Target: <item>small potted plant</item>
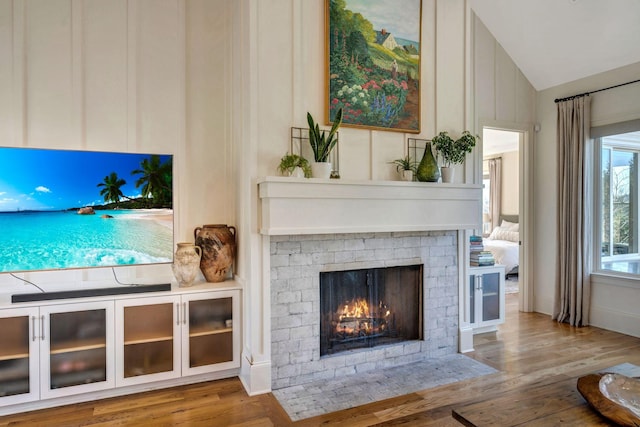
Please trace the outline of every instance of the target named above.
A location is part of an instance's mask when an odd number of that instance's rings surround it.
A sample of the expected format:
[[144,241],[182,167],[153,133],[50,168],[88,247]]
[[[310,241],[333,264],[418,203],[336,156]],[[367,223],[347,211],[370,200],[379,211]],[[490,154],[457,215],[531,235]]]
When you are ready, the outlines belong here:
[[335,146],[338,140],[336,133],[342,121],[343,113],[342,107],[337,112],[331,129],[327,136],[325,131],[320,132],[319,125],[315,123],[310,113],[307,113],[307,119],[309,126],[309,140],[314,156],[314,161],[311,165],[313,177],[320,178],[329,178],[331,174],[331,164],[328,160],[328,156]]
[[309,178],[311,175],[311,169],[308,161],[304,157],[294,154],[288,153],[282,157],[279,164],[278,169],[281,174],[285,176],[298,177],[304,177]]
[[391,162],[392,164],[396,165],[396,170],[400,175],[403,181],[413,181],[414,174],[416,173],[417,166],[415,162],[412,161],[409,155],[406,155],[404,158],[396,159]]
[[471,135],[469,131],[464,131],[459,139],[455,140],[449,136],[447,132],[441,132],[432,139],[432,143],[438,154],[442,157],[443,165],[441,169],[443,182],[452,182],[454,169],[450,166],[463,163],[466,157],[467,153],[471,153],[472,149],[475,145],[477,136]]

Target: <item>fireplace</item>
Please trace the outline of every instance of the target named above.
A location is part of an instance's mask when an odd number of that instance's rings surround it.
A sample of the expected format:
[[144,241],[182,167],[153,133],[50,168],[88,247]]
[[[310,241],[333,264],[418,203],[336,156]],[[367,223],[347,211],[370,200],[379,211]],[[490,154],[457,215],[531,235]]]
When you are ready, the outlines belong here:
[[[271,343],[271,385],[273,390],[358,373],[383,369],[456,353],[458,348],[458,300],[457,231],[420,231],[416,232],[270,236]],[[355,341],[362,346],[348,351],[334,351],[339,343],[334,342],[333,349],[321,355],[321,323],[324,294],[320,281],[334,272],[357,271],[359,275],[379,276],[374,281],[381,282],[380,276],[388,276],[404,285],[413,281],[418,288],[413,297],[398,298],[389,285],[377,290],[371,298],[378,307],[380,299],[394,312],[418,303],[417,314],[411,315],[413,327],[405,326],[409,322],[396,314],[394,330],[404,330],[415,328],[417,332],[403,333],[403,341],[398,340],[396,331],[387,336]],[[336,295],[335,301],[351,300],[353,295]],[[339,292],[344,292],[344,286],[339,286]],[[336,301],[334,311],[339,308]]]
[[422,339],[422,265],[405,266],[326,272],[320,273],[320,356],[330,355],[343,351]]
[[[249,320],[244,326],[246,333],[241,377],[251,390],[273,390],[370,371],[375,371],[457,353],[460,335],[459,297],[464,289],[460,283],[459,254],[463,253],[458,243],[464,241],[462,230],[477,229],[482,210],[480,185],[459,184],[413,183],[388,181],[322,180],[265,177],[258,179],[259,200],[259,232],[262,236],[262,281],[249,280],[246,295]],[[421,289],[420,338],[329,354],[320,355],[320,274],[327,272],[404,266],[422,265]]]

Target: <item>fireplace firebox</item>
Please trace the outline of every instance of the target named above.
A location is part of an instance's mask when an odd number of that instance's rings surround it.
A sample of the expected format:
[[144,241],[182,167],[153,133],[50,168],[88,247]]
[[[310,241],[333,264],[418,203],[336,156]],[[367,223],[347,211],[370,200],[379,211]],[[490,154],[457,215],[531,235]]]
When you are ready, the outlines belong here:
[[326,272],[320,273],[320,356],[329,355],[348,350],[412,340],[422,339],[423,322],[422,297],[422,265],[405,266]]

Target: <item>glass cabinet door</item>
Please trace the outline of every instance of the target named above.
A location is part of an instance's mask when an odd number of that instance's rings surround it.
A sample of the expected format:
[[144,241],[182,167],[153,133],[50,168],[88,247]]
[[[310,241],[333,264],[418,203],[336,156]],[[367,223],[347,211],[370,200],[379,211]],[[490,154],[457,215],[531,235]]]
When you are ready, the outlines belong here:
[[103,303],[72,304],[61,306],[53,306],[41,307],[41,319],[44,332],[41,337],[43,341],[41,363],[44,375],[42,386],[43,398],[80,392],[80,389],[69,392],[63,389],[80,386],[86,391],[97,390],[113,386],[113,375],[111,371],[113,363],[112,330],[113,302]]
[[38,311],[37,307],[28,309],[14,309],[0,311],[0,406],[8,404],[19,403],[38,399],[39,395],[38,386],[38,355],[37,351],[38,341],[37,331]]
[[122,300],[116,302],[116,342],[117,349],[116,372],[116,382],[118,386],[174,378],[180,376],[180,354],[179,350],[180,342],[180,334],[179,297],[162,297],[139,298],[135,300]]
[[[236,291],[215,293],[220,297],[215,298],[197,299],[191,295],[182,297],[187,300],[182,304],[187,308],[188,323],[184,326],[188,327],[188,355],[183,355],[183,372],[188,371],[194,373],[198,371],[208,371],[239,366],[238,349],[239,343],[237,329],[234,329],[234,318],[239,312],[239,304]],[[214,365],[216,369],[211,369]]]
[[500,320],[500,273],[495,273],[486,273],[482,275],[482,321]]

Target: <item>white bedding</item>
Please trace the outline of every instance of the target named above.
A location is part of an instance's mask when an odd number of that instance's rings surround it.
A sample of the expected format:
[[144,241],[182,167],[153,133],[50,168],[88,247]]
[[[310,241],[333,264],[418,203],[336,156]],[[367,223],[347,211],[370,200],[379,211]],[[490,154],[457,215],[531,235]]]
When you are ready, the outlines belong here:
[[505,272],[508,273],[519,265],[519,243],[503,240],[497,240],[486,238],[483,242],[485,250],[491,251],[493,254],[497,265],[498,264],[505,265]]

